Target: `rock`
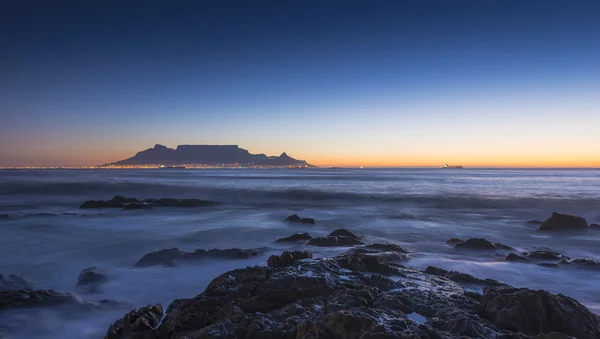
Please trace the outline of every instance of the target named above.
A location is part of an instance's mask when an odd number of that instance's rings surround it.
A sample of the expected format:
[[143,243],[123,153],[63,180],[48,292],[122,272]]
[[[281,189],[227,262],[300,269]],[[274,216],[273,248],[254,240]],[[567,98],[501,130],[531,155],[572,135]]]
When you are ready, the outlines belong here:
[[[600,224],[592,223],[594,224],[590,224],[588,227],[591,229],[600,229]],[[6,217],[8,217],[7,215]]]
[[110,326],[104,338],[106,339],[145,338],[161,321],[163,314],[161,303],[153,306],[149,305],[132,311],[128,313],[123,317]]
[[594,269],[596,270],[600,269],[600,262],[590,259],[573,259],[569,260],[564,260],[558,263],[561,264],[566,264],[575,265],[579,268],[588,269]]
[[343,236],[357,240],[361,239],[356,234],[346,229],[336,229],[336,230],[332,232],[328,235],[328,237]]
[[424,273],[433,275],[443,277],[450,280],[461,283],[473,284],[493,286],[509,286],[493,279],[483,279],[477,278],[471,275],[459,272],[453,271],[449,271],[436,267],[432,266],[428,266],[424,272]]
[[170,249],[164,249],[146,254],[133,266],[138,267],[161,266],[171,267],[176,266],[176,261],[191,260],[196,260],[208,257],[212,258],[229,259],[245,259],[250,257],[259,255],[264,253],[264,249],[239,249],[235,248],[222,250],[218,249],[213,249],[209,250],[199,249],[193,252],[186,252],[176,248],[172,248]]
[[568,260],[569,258],[557,252],[550,251],[544,250],[539,250],[541,251],[525,252],[524,251],[523,255],[529,258],[547,260]]
[[544,222],[543,221],[537,220],[530,220],[532,221],[527,221],[526,224],[539,226],[540,225]]
[[276,242],[289,242],[304,241],[312,239],[312,237],[308,234],[310,233],[297,233],[287,237],[278,239]]
[[555,295],[543,290],[532,290],[524,288],[485,288],[481,299],[482,317],[490,321],[499,328],[532,336],[553,332],[558,332],[581,339],[600,338],[600,318],[575,300],[561,294]]
[[143,203],[128,203],[130,204],[125,204],[123,208],[125,210],[149,210],[153,208],[151,204]]
[[553,212],[552,216],[543,222],[538,229],[538,231],[570,230],[587,229],[588,225],[587,221],[581,217]]
[[294,214],[289,216],[283,221],[298,223],[307,224],[316,224],[316,222],[314,219],[310,218],[300,218],[298,215]]
[[524,257],[517,255],[513,253],[509,253],[505,259],[505,261],[510,261],[525,262],[529,262],[530,260]]
[[312,258],[312,253],[307,251],[294,251],[292,252],[284,251],[280,256],[274,255],[270,257],[267,262],[268,267],[273,268],[289,266],[293,264],[299,260],[305,259]]
[[493,243],[483,238],[472,238],[460,243],[456,243],[455,248],[461,248],[479,250],[501,249],[506,250],[514,250],[510,247],[499,243]]
[[369,272],[387,275],[395,274],[399,271],[395,266],[390,264],[385,256],[359,253],[355,253],[339,257],[337,261],[340,267],[353,271],[360,272]]
[[404,254],[410,253],[409,251],[405,249],[398,245],[390,243],[371,243],[373,244],[368,244],[364,246],[364,248],[377,250],[385,252],[389,252],[406,253]]
[[160,199],[147,199],[143,200],[144,203],[152,206],[169,207],[184,207],[188,208],[193,207],[200,207],[213,206],[217,204],[216,202],[212,201],[197,199],[183,199],[165,198]]
[[71,294],[58,292],[51,290],[41,290],[21,289],[19,290],[0,291],[0,311],[8,309],[18,309],[38,307],[49,307],[64,306],[73,307],[77,309],[84,309],[89,310],[95,308],[94,305],[83,302]]
[[197,199],[175,199],[171,198],[153,199],[146,199],[142,201],[135,198],[129,198],[120,196],[116,196],[111,199],[106,201],[102,200],[92,200],[84,202],[80,207],[82,209],[116,208],[122,208],[126,210],[149,209],[153,207],[197,207],[212,206],[217,204],[217,202]]
[[539,266],[551,268],[559,268],[559,265],[556,263],[538,263],[537,265]]
[[466,242],[465,241],[459,238],[455,238],[457,237],[453,238],[452,238],[446,241],[447,244],[452,244],[450,245],[460,243]]
[[33,289],[32,285],[29,281],[22,277],[17,275],[12,274],[6,277],[0,273],[0,291],[5,291],[25,289]]
[[79,275],[76,287],[80,289],[84,290],[89,293],[93,293],[97,292],[101,284],[102,284],[108,280],[106,272],[94,266],[82,270],[82,271]]
[[344,236],[329,236],[327,237],[323,237],[313,238],[308,241],[307,245],[323,247],[349,246],[364,244],[359,240]]
[[104,201],[105,200],[92,200],[84,202],[80,207],[80,209],[89,209],[112,208],[123,208],[126,204],[139,203],[141,202],[135,198],[129,198],[117,195],[112,198],[112,199]]
[[8,215],[6,214],[0,214],[0,220],[8,220],[10,219]]

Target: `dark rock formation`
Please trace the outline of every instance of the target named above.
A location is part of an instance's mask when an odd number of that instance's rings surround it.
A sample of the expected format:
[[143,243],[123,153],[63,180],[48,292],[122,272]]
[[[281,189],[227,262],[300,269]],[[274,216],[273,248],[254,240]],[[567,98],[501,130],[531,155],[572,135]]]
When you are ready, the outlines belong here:
[[454,237],[456,238],[452,238],[446,241],[447,244],[453,245],[459,243],[461,243],[465,242],[465,241],[459,238]]
[[499,243],[494,243],[487,240],[483,238],[472,238],[462,242],[456,243],[455,247],[458,248],[481,250],[499,249],[508,250],[513,250],[513,248]]
[[398,245],[389,243],[371,243],[373,244],[368,244],[364,246],[364,248],[376,250],[386,252],[409,253],[409,251]]
[[524,252],[523,255],[529,258],[535,259],[548,260],[568,260],[569,258],[557,252],[550,251],[544,250],[538,250],[540,251]]
[[505,261],[510,261],[525,262],[529,262],[530,260],[526,258],[513,253],[509,253],[505,259]]
[[558,263],[561,264],[573,265],[578,268],[589,269],[599,270],[600,268],[600,262],[595,260],[589,259],[574,259],[570,260],[564,260]]
[[130,312],[110,326],[104,338],[106,339],[143,338],[150,338],[146,336],[161,322],[163,311],[161,304],[158,304],[154,306],[149,305],[132,311]]
[[51,290],[41,290],[19,289],[21,290],[0,291],[0,311],[8,309],[17,309],[39,307],[46,307],[65,306],[88,310],[96,308],[91,304],[84,303],[71,294],[58,292]]
[[109,200],[92,200],[84,202],[79,208],[84,209],[119,208],[127,210],[146,209],[150,209],[153,207],[199,207],[212,206],[217,204],[217,202],[197,199],[175,199],[171,198],[153,199],[146,199],[141,201],[135,198],[127,198],[118,195]]
[[491,286],[509,286],[493,279],[481,279],[468,274],[454,271],[449,271],[436,267],[432,266],[428,266],[424,272],[424,273],[442,277],[460,283],[473,284]]
[[291,252],[285,251],[280,255],[274,255],[270,257],[267,262],[267,267],[273,268],[289,266],[293,264],[299,260],[312,258],[312,253],[307,251],[295,251]]
[[310,218],[300,218],[297,214],[293,214],[293,215],[288,216],[284,221],[296,223],[307,224],[316,224],[316,222],[314,219]]
[[581,339],[590,338],[600,338],[600,318],[575,300],[561,294],[555,295],[543,290],[533,290],[522,288],[486,288],[481,299],[482,317],[490,321],[501,329],[522,333],[528,335],[535,335],[552,332],[558,332]]
[[360,238],[359,236],[352,232],[346,229],[336,229],[327,236],[330,237],[341,236],[351,238],[357,240],[361,239]]
[[590,224],[588,227],[592,229],[600,229],[600,224],[592,223],[594,224]]
[[25,289],[33,289],[32,285],[29,281],[22,277],[17,275],[12,274],[6,277],[0,273],[0,291],[5,291]]
[[363,242],[354,238],[343,236],[329,236],[325,237],[312,238],[307,244],[313,246],[326,247],[347,246],[351,246],[363,244]]
[[312,237],[307,233],[297,233],[287,237],[278,239],[276,242],[287,242],[306,241],[312,239]]
[[540,225],[544,222],[543,221],[537,220],[530,220],[532,221],[527,221],[526,224],[539,226]]
[[588,229],[588,225],[587,221],[581,217],[553,212],[552,216],[543,222],[538,229],[540,231],[568,230]]
[[[203,293],[193,298],[176,300],[169,308],[165,319],[158,325],[161,311],[153,312],[146,308],[131,312],[113,325],[107,334],[107,339],[126,338],[180,339],[187,338],[240,338],[251,339],[302,338],[306,339],[319,338],[337,339],[414,338],[447,339],[469,338],[534,339],[565,338],[550,332],[561,332],[584,339],[598,338],[598,318],[581,305],[566,297],[533,291],[533,297],[512,288],[486,289],[483,295],[467,291],[452,281],[406,268],[391,265],[381,258],[372,262],[363,262],[364,254],[356,253],[328,259],[308,259],[297,261],[290,266],[272,268],[255,266],[226,272],[212,281]],[[386,267],[384,272],[403,277],[398,282],[378,274],[362,274]],[[424,318],[424,324],[417,323],[407,315],[416,313]],[[137,320],[146,315],[148,320]]]
[[210,257],[210,258],[233,259],[245,259],[250,257],[259,255],[264,253],[264,249],[240,249],[236,248],[223,250],[217,249],[213,249],[209,250],[199,249],[193,252],[186,252],[176,248],[172,248],[170,249],[164,249],[146,254],[135,264],[135,267],[164,266],[172,267],[176,265],[176,261],[191,260],[196,260]]
[[102,284],[108,280],[106,272],[94,266],[82,270],[79,276],[76,286],[79,289],[89,293],[93,293],[97,292]]

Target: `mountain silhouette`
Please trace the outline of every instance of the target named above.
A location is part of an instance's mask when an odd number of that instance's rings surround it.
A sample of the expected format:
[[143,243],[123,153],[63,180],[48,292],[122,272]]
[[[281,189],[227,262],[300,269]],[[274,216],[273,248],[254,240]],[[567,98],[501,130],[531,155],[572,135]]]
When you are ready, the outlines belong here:
[[107,165],[168,165],[197,164],[208,165],[239,164],[274,166],[312,166],[303,160],[299,160],[289,157],[285,152],[278,156],[268,156],[264,154],[252,154],[245,149],[240,148],[236,145],[179,145],[176,149],[172,149],[157,143],[154,147],[137,153],[136,155],[130,158],[112,163]]

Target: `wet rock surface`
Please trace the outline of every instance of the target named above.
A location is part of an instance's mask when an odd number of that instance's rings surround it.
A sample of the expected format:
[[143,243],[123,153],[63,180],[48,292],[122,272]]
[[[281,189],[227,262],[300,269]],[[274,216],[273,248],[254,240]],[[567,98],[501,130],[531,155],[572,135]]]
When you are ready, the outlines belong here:
[[213,249],[209,250],[199,249],[193,252],[189,252],[183,251],[177,248],[171,248],[169,249],[164,249],[149,253],[136,262],[135,267],[164,266],[176,266],[176,261],[188,261],[206,258],[237,259],[245,259],[254,256],[260,255],[264,253],[264,249],[240,249],[236,248],[220,250],[222,249]]
[[505,261],[524,262],[530,262],[530,260],[526,258],[513,253],[509,253],[505,259]]
[[63,293],[52,290],[41,290],[21,289],[19,290],[0,291],[0,310],[29,308],[38,307],[49,307],[66,306],[78,309],[90,310],[95,308],[93,304],[84,303],[73,295],[68,293]]
[[33,289],[31,282],[20,276],[12,274],[8,276],[3,276],[5,275],[0,274],[0,291],[7,291],[25,289]]
[[468,274],[454,271],[449,271],[436,267],[432,266],[428,266],[424,272],[424,273],[433,275],[441,277],[460,283],[473,284],[489,286],[509,286],[496,280],[490,279],[481,279]]
[[307,241],[313,238],[308,234],[310,233],[297,233],[290,236],[276,240],[276,242],[288,242]]
[[313,246],[324,247],[338,247],[351,246],[363,244],[363,242],[357,239],[351,237],[341,236],[329,236],[325,237],[312,238],[308,241],[307,245]]
[[298,214],[295,214],[288,216],[284,221],[295,223],[308,224],[316,224],[316,222],[314,219],[310,218],[302,218],[297,215]]
[[[166,317],[159,326],[162,309],[151,306],[132,311],[112,325],[105,338],[152,338],[156,339],[243,338],[431,338],[450,339],[454,338],[557,339],[572,336],[585,339],[598,337],[600,326],[597,316],[571,298],[546,292],[512,288],[504,285],[486,288],[483,295],[467,290],[448,278],[460,276],[438,268],[428,268],[429,274],[395,265],[378,253],[369,254],[377,260],[364,262],[366,253],[348,253],[332,258],[312,259],[301,252],[284,252],[272,267],[256,266],[227,272],[214,279],[204,292],[193,298],[176,300],[168,309]],[[293,258],[288,265],[279,265],[283,257]],[[470,277],[478,282],[489,281]]]
[[108,280],[107,273],[103,270],[97,267],[93,266],[83,270],[79,275],[77,283],[76,288],[87,293],[94,293],[98,291],[103,283],[104,283]]
[[534,259],[547,260],[567,260],[570,258],[558,252],[543,250],[538,250],[540,251],[525,252],[524,251],[523,256]]
[[352,232],[346,229],[337,229],[327,235],[330,237],[341,236],[351,238],[357,240],[361,239],[360,238],[359,236]]
[[152,199],[139,200],[136,198],[130,198],[116,195],[111,200],[90,200],[83,203],[80,207],[80,209],[90,209],[113,208],[120,208],[128,210],[150,209],[154,207],[198,207],[213,206],[217,204],[216,202],[212,201],[197,199],[176,199],[172,198]]
[[[509,246],[498,243],[495,243],[483,238],[472,238],[462,242],[456,242],[455,248],[467,249],[480,250],[489,250],[496,249],[509,250],[513,250],[513,248]],[[456,239],[456,237],[447,241],[447,244],[451,240]]]
[[587,269],[600,270],[600,262],[595,260],[587,259],[572,259],[570,260],[564,260],[560,262],[559,261],[559,266],[562,265],[571,265],[578,268]]
[[289,266],[293,264],[299,260],[312,258],[312,253],[307,251],[295,251],[291,252],[285,251],[280,255],[274,255],[270,257],[267,262],[267,266],[271,268],[284,267]]
[[538,229],[540,231],[572,230],[579,230],[588,228],[588,223],[584,218],[572,215],[564,214],[553,212],[552,216],[543,222]]

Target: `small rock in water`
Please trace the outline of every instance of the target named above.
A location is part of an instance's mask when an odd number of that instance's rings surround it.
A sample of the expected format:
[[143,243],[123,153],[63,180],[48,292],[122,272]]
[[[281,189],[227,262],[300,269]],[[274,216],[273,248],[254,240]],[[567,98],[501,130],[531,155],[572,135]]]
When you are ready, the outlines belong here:
[[540,231],[566,230],[588,229],[588,223],[584,218],[572,215],[562,214],[555,212],[553,212],[552,216],[543,222],[538,229]]
[[410,252],[398,245],[390,243],[371,243],[373,244],[368,244],[364,246],[365,248],[369,249],[373,249],[381,251],[389,252],[408,253]]
[[459,238],[453,237],[455,238],[452,238],[446,241],[447,244],[454,244],[461,243],[465,242],[465,241]]
[[50,307],[65,306],[83,310],[91,310],[95,308],[95,306],[81,301],[71,294],[58,292],[51,290],[42,290],[20,289],[18,290],[0,291],[0,311],[8,309],[39,308],[37,307]]
[[574,265],[579,268],[588,269],[592,269],[596,270],[600,269],[600,262],[595,260],[589,259],[573,259],[569,260],[564,260],[558,263],[561,264],[565,264]]
[[162,266],[172,267],[176,265],[176,261],[189,261],[201,259],[208,257],[223,259],[245,259],[250,257],[259,255],[264,253],[264,249],[241,249],[235,248],[222,250],[218,249],[213,249],[209,250],[199,249],[193,252],[186,252],[176,248],[169,249],[164,249],[146,254],[133,266],[137,267]]
[[146,199],[142,201],[135,198],[129,198],[118,195],[109,200],[92,200],[84,202],[79,208],[84,209],[119,208],[127,210],[144,209],[149,209],[153,207],[197,207],[212,206],[217,204],[217,202],[198,199],[175,199],[171,198],[153,199]]
[[181,250],[177,248],[173,248],[169,249],[164,249],[146,254],[133,266],[138,267],[161,266],[159,265],[168,266],[175,266],[175,260],[182,259],[185,253]]
[[536,220],[530,220],[532,221],[527,221],[526,224],[532,225],[536,225],[538,226],[542,224],[543,222],[544,221]]
[[304,259],[312,258],[312,253],[308,251],[294,251],[292,252],[284,251],[280,256],[274,255],[270,257],[267,262],[267,266],[271,268],[285,267],[293,264],[299,260]]
[[352,232],[346,229],[337,229],[329,234],[328,237],[341,236],[347,237],[358,240],[359,238],[359,236]]
[[289,242],[304,241],[312,239],[312,237],[308,234],[310,233],[297,233],[287,237],[278,239],[276,242]]
[[543,250],[539,250],[539,251],[528,252],[524,252],[523,255],[529,258],[537,259],[550,260],[567,260],[570,258],[557,252]]
[[93,293],[97,292],[101,284],[107,281],[107,275],[105,271],[93,266],[82,270],[79,276],[76,286],[78,289],[82,289],[89,293]]
[[513,250],[513,248],[499,243],[493,243],[483,238],[472,238],[457,244],[454,246],[457,248],[474,249],[479,250],[500,249],[509,250]]
[[559,268],[559,265],[556,263],[538,263],[537,265],[539,266],[551,268]]
[[335,246],[343,247],[359,245],[364,243],[359,240],[344,236],[330,236],[326,237],[311,238],[307,244],[312,246],[327,247],[337,247]]
[[123,317],[110,326],[104,338],[105,339],[143,338],[153,330],[161,321],[163,314],[162,304],[158,304],[154,306],[149,305],[132,311],[128,313]]
[[600,224],[592,223],[594,224],[590,224],[589,227],[589,228],[594,229],[600,229]]
[[310,218],[301,218],[296,214],[295,214],[288,216],[284,221],[297,223],[306,224],[316,224],[316,222],[314,219]]
[[29,281],[22,277],[14,274],[12,274],[6,277],[0,273],[0,291],[18,290],[23,289],[33,289],[32,285]]
[[529,262],[530,260],[526,258],[513,253],[509,253],[505,259],[505,261],[512,261],[525,262]]
[[90,209],[111,208],[123,208],[127,204],[136,203],[140,203],[139,199],[133,198],[129,198],[117,195],[112,198],[113,199],[107,200],[92,200],[84,202],[80,207],[80,209]]

